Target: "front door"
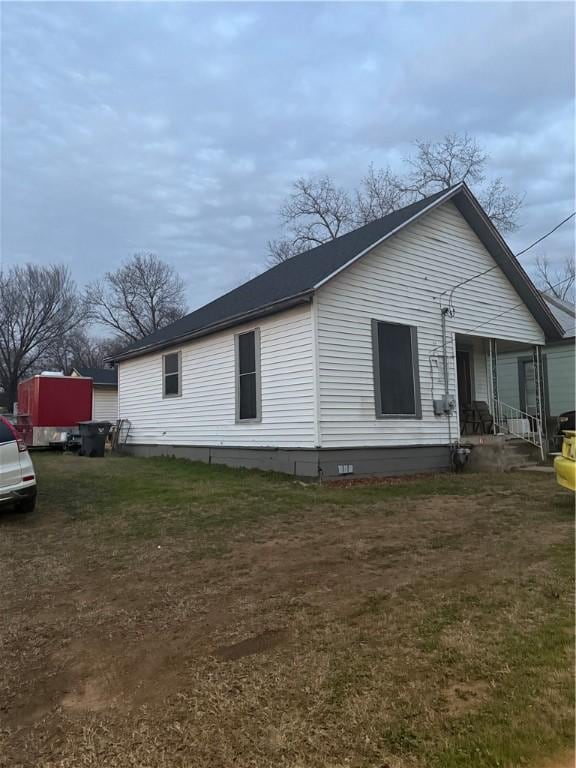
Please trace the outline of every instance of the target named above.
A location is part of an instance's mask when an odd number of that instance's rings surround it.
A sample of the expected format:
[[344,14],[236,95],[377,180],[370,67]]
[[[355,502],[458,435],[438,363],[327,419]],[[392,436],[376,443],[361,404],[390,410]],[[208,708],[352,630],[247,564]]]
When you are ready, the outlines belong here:
[[472,384],[471,367],[470,352],[466,350],[457,350],[456,351],[457,375],[458,397],[459,406],[460,410],[472,403]]

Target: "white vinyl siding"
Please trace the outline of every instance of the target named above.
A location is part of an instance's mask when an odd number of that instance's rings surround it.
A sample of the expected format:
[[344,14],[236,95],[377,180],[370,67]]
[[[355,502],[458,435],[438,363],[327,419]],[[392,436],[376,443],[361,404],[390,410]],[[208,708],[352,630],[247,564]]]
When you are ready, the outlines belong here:
[[115,386],[101,387],[95,385],[93,389],[93,420],[109,421],[114,424],[118,417],[118,393]]
[[[441,315],[439,297],[442,292],[494,265],[493,259],[453,204],[449,202],[427,214],[326,283],[317,293],[318,360],[319,378],[320,440],[322,447],[416,445],[446,444],[449,439],[448,418],[434,416],[432,400],[443,395]],[[474,374],[477,399],[487,399],[488,384],[482,338],[493,337],[531,344],[543,342],[543,332],[508,280],[498,268],[456,290],[453,299],[455,316],[447,319],[450,392],[456,396],[454,345],[454,333],[478,337],[479,343],[474,352]],[[377,419],[375,415],[371,325],[372,319],[417,326],[418,335],[419,369],[422,409],[422,419]],[[457,418],[451,419],[452,439],[458,434]],[[510,309],[500,318],[494,317]]]
[[547,369],[548,391],[550,410],[552,417],[567,411],[574,410],[575,406],[575,349],[573,343],[564,345],[552,346],[545,349],[545,354]]
[[120,417],[131,421],[129,442],[139,444],[271,447],[314,447],[314,419],[313,338],[310,306],[306,305],[258,321],[260,340],[261,421],[236,423],[235,335],[254,328],[254,324],[242,326],[205,337],[181,346],[181,398],[162,398],[162,354],[158,353],[119,363]]

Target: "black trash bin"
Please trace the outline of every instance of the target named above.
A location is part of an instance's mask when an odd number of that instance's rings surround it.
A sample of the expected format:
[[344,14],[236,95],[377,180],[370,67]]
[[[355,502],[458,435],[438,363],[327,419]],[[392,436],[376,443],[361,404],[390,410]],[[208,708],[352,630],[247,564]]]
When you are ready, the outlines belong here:
[[111,427],[111,423],[106,421],[85,421],[78,424],[79,429],[81,446],[78,454],[92,457],[103,457],[105,452],[105,444],[108,433]]

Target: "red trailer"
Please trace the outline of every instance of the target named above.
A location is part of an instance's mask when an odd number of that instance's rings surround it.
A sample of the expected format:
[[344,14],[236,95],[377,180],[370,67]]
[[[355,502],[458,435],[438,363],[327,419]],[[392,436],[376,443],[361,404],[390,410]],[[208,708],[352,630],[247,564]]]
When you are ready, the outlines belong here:
[[18,387],[18,404],[17,427],[28,447],[37,447],[63,444],[69,431],[76,429],[78,422],[92,420],[92,379],[54,374],[41,374],[21,382]]

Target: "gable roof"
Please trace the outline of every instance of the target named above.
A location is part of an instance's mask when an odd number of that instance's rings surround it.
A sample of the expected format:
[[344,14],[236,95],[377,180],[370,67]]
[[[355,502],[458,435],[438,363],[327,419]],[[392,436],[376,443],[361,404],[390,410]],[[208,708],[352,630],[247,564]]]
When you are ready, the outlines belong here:
[[79,368],[75,367],[74,370],[79,376],[92,378],[95,385],[117,386],[117,368]]
[[547,335],[557,338],[561,332],[561,328],[533,284],[466,185],[462,183],[436,193],[319,246],[291,258],[271,268],[226,294],[147,337],[128,346],[111,359],[116,360],[128,359],[227,328],[310,301],[315,290],[366,253],[430,210],[451,199],[509,279]]
[[563,329],[563,338],[574,338],[576,331],[576,309],[575,305],[548,294],[544,290],[541,294],[546,303],[549,307],[552,313]]

